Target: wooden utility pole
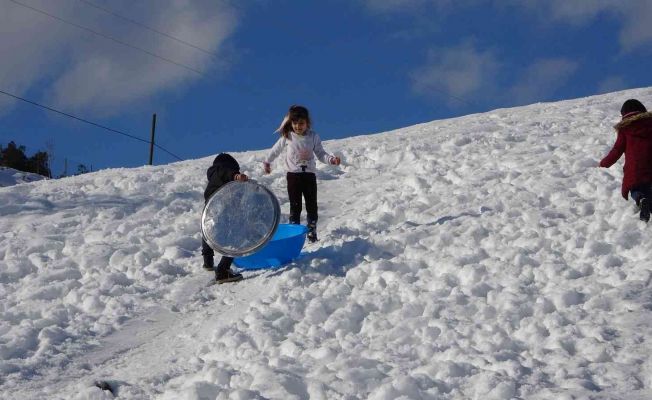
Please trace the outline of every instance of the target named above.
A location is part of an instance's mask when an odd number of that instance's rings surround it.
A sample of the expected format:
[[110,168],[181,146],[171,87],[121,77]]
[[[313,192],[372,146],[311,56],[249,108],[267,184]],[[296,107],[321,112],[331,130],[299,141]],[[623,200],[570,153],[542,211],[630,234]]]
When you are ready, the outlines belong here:
[[154,140],[155,136],[156,120],[156,114],[154,113],[152,118],[151,137],[150,146],[149,161],[149,165],[152,165],[153,163]]

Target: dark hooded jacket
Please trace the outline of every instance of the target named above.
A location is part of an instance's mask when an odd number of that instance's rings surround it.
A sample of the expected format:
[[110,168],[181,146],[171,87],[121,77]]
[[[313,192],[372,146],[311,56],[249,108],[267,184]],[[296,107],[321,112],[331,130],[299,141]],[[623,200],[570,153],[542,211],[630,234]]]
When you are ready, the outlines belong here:
[[212,166],[208,168],[207,173],[208,183],[204,193],[204,197],[206,201],[209,199],[212,194],[225,184],[231,181],[233,181],[236,174],[240,173],[239,163],[230,155],[225,153],[220,153],[214,160]]
[[642,112],[634,115],[627,116],[614,127],[617,132],[617,139],[613,147],[606,157],[600,162],[600,166],[607,168],[616,163],[623,153],[625,153],[624,174],[621,191],[623,197],[627,199],[630,191],[638,185],[646,183],[652,183],[652,113],[648,112]]

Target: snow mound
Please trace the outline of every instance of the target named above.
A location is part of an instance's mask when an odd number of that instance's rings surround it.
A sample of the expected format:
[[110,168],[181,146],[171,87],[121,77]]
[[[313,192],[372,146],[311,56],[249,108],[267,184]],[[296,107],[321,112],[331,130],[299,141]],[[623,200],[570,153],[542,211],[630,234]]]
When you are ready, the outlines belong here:
[[[108,383],[119,398],[194,399],[547,399],[554,398],[635,399],[652,398],[652,315],[651,228],[639,221],[633,207],[620,198],[621,167],[595,168],[615,139],[612,127],[623,99],[635,97],[652,104],[652,89],[639,89],[587,98],[508,109],[418,125],[386,133],[325,142],[325,147],[344,159],[342,167],[319,166],[320,243],[306,247],[304,256],[281,270],[246,274],[246,280],[232,285],[206,286],[211,275],[201,270],[199,220],[208,158],[155,167],[108,170],[65,179],[0,190],[0,370],[1,398],[113,398],[94,384],[97,379]],[[289,211],[284,173],[278,164],[271,175],[260,174],[264,151],[233,153],[244,171],[277,193],[284,214]]]
[[48,178],[41,175],[36,174],[32,173],[19,171],[8,167],[0,167],[0,187],[14,186],[18,184],[31,182],[43,180]]

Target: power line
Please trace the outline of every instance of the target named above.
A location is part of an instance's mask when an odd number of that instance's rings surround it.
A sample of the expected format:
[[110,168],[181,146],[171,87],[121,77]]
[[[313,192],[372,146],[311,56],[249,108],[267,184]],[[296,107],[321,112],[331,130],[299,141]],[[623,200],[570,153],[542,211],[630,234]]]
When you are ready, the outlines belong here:
[[[146,140],[133,135],[110,128],[88,120],[83,118],[78,117],[55,109],[21,97],[4,91],[0,89],[0,93],[8,96],[25,102],[39,107],[65,116],[94,126],[115,133],[140,141],[149,144],[150,142]],[[179,157],[162,147],[155,143],[154,146],[157,148],[174,157],[178,160],[183,161],[183,159]]]
[[29,9],[75,27],[114,42],[138,51],[142,52],[151,56],[180,67],[191,71],[203,76],[206,76],[203,72],[188,66],[159,55],[145,49],[133,45],[83,26],[56,16],[42,10],[22,3],[16,0],[8,0],[13,3]]
[[99,10],[131,23],[145,29],[153,32],[180,43],[195,49],[212,56],[217,57],[218,55],[210,51],[200,47],[176,37],[151,27],[132,19],[128,17],[123,16],[111,10],[95,4],[87,0],[78,0],[81,2]]

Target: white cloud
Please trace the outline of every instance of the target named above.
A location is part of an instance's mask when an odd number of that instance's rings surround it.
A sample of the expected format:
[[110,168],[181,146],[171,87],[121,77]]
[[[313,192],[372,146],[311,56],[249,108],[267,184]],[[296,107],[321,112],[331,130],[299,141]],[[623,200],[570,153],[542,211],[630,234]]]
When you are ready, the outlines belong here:
[[548,15],[555,19],[576,23],[584,23],[593,19],[604,12],[610,12],[617,9],[621,0],[593,0],[589,1],[581,0],[555,0],[551,1],[536,1],[530,2],[538,7],[535,8],[547,7]]
[[597,93],[609,93],[626,89],[629,87],[623,77],[619,76],[611,76],[601,81],[598,85]]
[[20,95],[42,93],[47,103],[71,111],[81,111],[93,114],[111,114],[165,91],[215,76],[217,67],[226,64],[221,46],[235,29],[237,18],[233,10],[221,2],[206,0],[197,1],[171,0],[166,1],[146,0],[135,2],[125,0],[113,1],[104,7],[216,54],[212,56],[120,19],[80,2],[57,2],[20,0],[26,4],[67,20],[205,73],[201,75],[56,20],[8,1],[0,3],[0,51],[3,61],[0,65],[0,88]]
[[626,1],[618,0],[553,0],[547,1],[531,0],[529,1],[512,1],[511,5],[528,9],[549,20],[574,24],[586,24],[592,22],[601,14],[609,15],[617,19],[622,25],[619,35],[619,40],[622,50],[631,51],[638,49],[652,42],[652,2],[648,0],[630,0]]
[[618,20],[622,26],[619,33],[619,41],[622,49],[628,52],[641,48],[652,43],[652,1],[646,0],[497,0],[362,0],[367,8],[375,12],[388,14],[394,12],[425,12],[429,8],[434,8],[437,13],[455,11],[484,5],[498,9],[510,8],[525,10],[538,16],[548,24],[552,22],[579,25],[591,23],[600,15],[608,15]]
[[625,24],[621,32],[619,37],[621,45],[625,51],[630,51],[644,47],[652,42],[652,2],[648,1],[641,1],[634,7],[622,7],[621,11],[625,17]]
[[397,11],[409,11],[417,9],[423,5],[427,4],[428,0],[364,0],[363,2],[367,9],[373,12],[381,13],[385,13]]
[[578,63],[568,59],[562,58],[541,59],[529,65],[521,77],[517,82],[509,91],[511,104],[525,104],[545,99],[552,94],[569,80],[578,68]]
[[475,6],[481,3],[490,3],[490,0],[362,0],[367,9],[376,12],[386,13],[397,12],[411,12],[423,10],[424,8],[431,7],[435,8],[438,11],[444,11],[471,6]]
[[413,87],[415,91],[424,94],[434,94],[439,93],[448,97],[451,104],[457,103],[467,104],[472,102],[469,97],[481,92],[492,92],[491,85],[500,67],[497,56],[490,50],[478,50],[471,42],[452,48],[429,51],[427,63],[412,73]]
[[[449,49],[433,50],[429,52],[427,63],[412,73],[413,89],[417,92],[424,95],[445,97],[449,106],[491,103],[493,105],[500,103],[511,106],[545,100],[568,82],[579,67],[578,63],[564,58],[555,58],[538,60],[529,65],[519,74],[510,74],[510,83],[505,85],[501,78],[505,66],[498,61],[499,57],[494,51],[477,49],[474,45],[468,43]],[[502,85],[503,89],[498,90]]]

